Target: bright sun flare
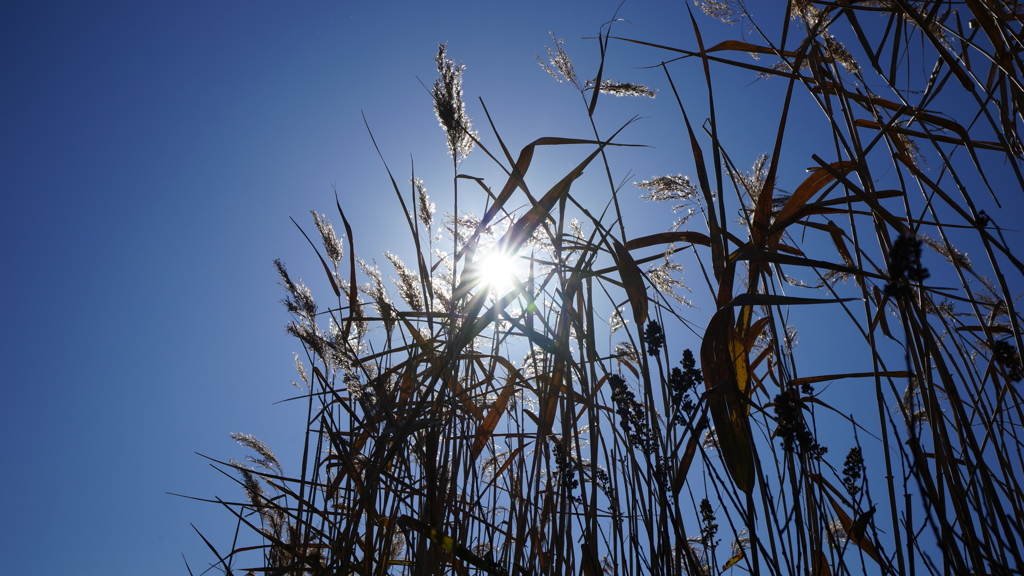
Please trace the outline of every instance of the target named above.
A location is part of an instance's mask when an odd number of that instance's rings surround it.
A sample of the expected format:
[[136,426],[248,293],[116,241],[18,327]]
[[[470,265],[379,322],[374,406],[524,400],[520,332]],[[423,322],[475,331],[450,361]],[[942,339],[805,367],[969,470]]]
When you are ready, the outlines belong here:
[[483,257],[479,264],[479,271],[481,275],[482,282],[502,296],[514,287],[513,277],[517,274],[520,264],[517,258],[507,256],[495,251]]

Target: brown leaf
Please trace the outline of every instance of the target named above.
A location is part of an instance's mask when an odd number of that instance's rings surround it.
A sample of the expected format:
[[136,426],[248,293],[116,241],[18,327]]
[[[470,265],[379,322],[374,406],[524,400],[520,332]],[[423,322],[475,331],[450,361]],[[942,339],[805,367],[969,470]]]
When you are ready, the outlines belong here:
[[645,247],[661,244],[667,244],[677,242],[683,242],[710,246],[710,238],[706,235],[698,232],[686,231],[678,231],[676,232],[664,232],[633,239],[626,242],[624,246],[626,250],[633,250]]
[[791,58],[797,57],[796,53],[788,51],[784,51],[780,52],[770,48],[756,45],[741,41],[733,40],[726,40],[706,50],[708,53],[720,51],[738,51],[750,53],[754,53]]
[[616,262],[623,285],[631,304],[635,322],[637,326],[643,326],[647,319],[648,307],[646,288],[639,268],[625,247],[613,238],[612,240],[614,249],[613,256]]
[[994,142],[971,140],[965,137],[958,138],[932,133],[926,133],[905,128],[899,126],[887,125],[884,126],[876,122],[863,119],[859,119],[854,122],[857,127],[867,128],[901,134],[925,140],[930,140],[958,145],[972,146],[976,148],[999,151],[1004,151],[1005,147],[1001,144]]
[[818,549],[814,551],[816,566],[815,576],[832,576],[832,572],[826,556],[822,550]]
[[[782,233],[786,226],[795,221],[801,210],[823,187],[835,180],[834,174],[822,168],[818,168],[799,185],[775,218],[775,223],[771,228],[768,243],[770,248],[774,249],[781,239]],[[837,172],[845,175],[854,169],[855,165],[848,161],[831,163],[832,168]]]
[[884,566],[883,560],[876,549],[870,538],[864,534],[867,524],[874,512],[873,509],[858,516],[857,522],[854,522],[846,512],[832,496],[826,491],[825,495],[829,500],[838,517],[843,528],[851,542],[859,546],[866,554],[877,562],[880,566]]

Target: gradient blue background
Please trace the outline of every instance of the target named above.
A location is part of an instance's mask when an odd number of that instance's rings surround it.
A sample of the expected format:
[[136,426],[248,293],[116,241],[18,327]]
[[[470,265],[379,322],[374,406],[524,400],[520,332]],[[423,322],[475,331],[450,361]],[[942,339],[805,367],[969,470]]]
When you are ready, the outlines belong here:
[[[369,259],[393,247],[398,206],[363,124],[363,111],[400,181],[408,177],[410,153],[440,209],[450,208],[450,166],[424,84],[432,83],[437,42],[448,41],[451,55],[467,64],[466,95],[480,130],[486,128],[476,97],[482,95],[513,150],[542,135],[587,136],[589,131],[575,91],[549,78],[534,61],[555,30],[592,76],[598,50],[586,41],[615,10],[616,2],[193,2],[6,2],[0,9],[0,258],[2,400],[0,410],[2,446],[0,549],[5,574],[185,574],[182,553],[200,572],[212,557],[189,525],[191,521],[220,546],[228,546],[233,522],[225,510],[165,494],[239,499],[243,493],[193,452],[225,459],[246,454],[228,437],[231,432],[254,433],[277,451],[287,469],[301,445],[302,410],[273,403],[292,395],[292,352],[299,348],[282,330],[286,318],[271,261],[281,256],[300,277],[319,273],[289,215],[308,226],[310,208],[334,215],[333,184],[353,220],[360,254]],[[636,0],[624,10],[636,35],[676,34],[663,26],[667,13],[679,25],[686,12]]]
[[[433,58],[439,42],[448,41],[449,54],[466,64],[466,101],[485,142],[498,152],[477,99],[482,96],[512,153],[539,136],[591,137],[590,128],[575,91],[550,79],[533,57],[552,44],[549,30],[564,39],[583,79],[594,75],[598,54],[592,37],[619,2],[474,2],[9,2],[0,8],[0,294],[2,390],[0,433],[4,454],[0,484],[0,571],[12,574],[185,574],[182,554],[198,574],[213,558],[189,523],[227,549],[234,523],[226,510],[165,494],[242,499],[242,491],[193,452],[225,460],[246,455],[228,434],[253,433],[277,451],[287,471],[296,472],[304,412],[299,405],[273,404],[292,395],[294,342],[282,331],[286,318],[271,261],[282,256],[294,274],[319,284],[320,267],[288,216],[309,227],[309,208],[329,214],[338,228],[332,185],[352,221],[360,256],[386,264],[379,252],[410,249],[397,201],[363,124],[363,112],[400,184],[409,176],[411,154],[439,210],[450,209],[450,164],[426,89],[435,77]],[[656,102],[603,98],[598,116],[605,135],[636,114],[648,116],[621,140],[655,147],[614,151],[615,178],[645,179],[667,173],[694,174],[677,111],[661,71],[630,71],[667,56],[618,44],[609,56],[609,75],[661,88]],[[766,92],[750,76],[718,73],[715,89],[738,129],[723,140],[738,165],[747,170],[757,154],[771,150],[783,82]],[[695,47],[684,4],[632,0],[622,8],[619,34],[677,46]],[[532,174],[552,185],[586,152],[550,150],[538,155]],[[650,233],[666,229],[673,215],[637,211],[639,193],[627,186],[627,230]],[[797,166],[779,185],[795,189],[816,146],[797,136],[785,143]],[[497,186],[503,179],[478,152],[463,168]],[[864,370],[861,353],[830,359],[828,372]],[[744,32],[702,19],[709,44]],[[705,118],[703,78],[695,79],[695,122]],[[591,169],[601,206],[608,194],[601,169]],[[827,343],[806,337],[801,349],[812,355]],[[704,291],[695,269],[691,281],[702,304]],[[685,99],[694,92],[685,80],[679,87]]]

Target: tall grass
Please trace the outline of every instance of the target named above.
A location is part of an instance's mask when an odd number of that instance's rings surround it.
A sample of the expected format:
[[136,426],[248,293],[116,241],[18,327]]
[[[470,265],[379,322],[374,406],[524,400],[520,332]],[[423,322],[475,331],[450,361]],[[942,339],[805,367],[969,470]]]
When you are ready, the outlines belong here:
[[[461,69],[440,46],[434,103],[453,162],[454,211],[438,219],[421,182],[390,179],[415,249],[407,263],[391,252],[395,289],[354,251],[359,245],[339,200],[336,231],[327,216],[314,213],[316,249],[330,290],[318,300],[277,261],[291,319],[287,327],[306,352],[296,361],[308,413],[301,469],[284,471],[268,447],[249,435],[236,438],[253,452],[247,463],[222,462],[242,486],[245,499],[221,502],[256,539],[242,535],[229,547],[209,542],[219,571],[279,574],[720,574],[1009,574],[1024,571],[1024,493],[1022,489],[1021,316],[1016,310],[1024,273],[1012,207],[1021,195],[1022,20],[1015,2],[917,2],[906,0],[775,3],[770,34],[739,0],[696,3],[708,16],[744,26],[748,39],[704,45],[702,27],[723,25],[697,12],[681,23],[678,47],[616,36],[612,23],[599,30],[600,63],[591,80],[582,80],[558,40],[541,65],[579,92],[592,134],[540,138],[513,154],[492,124],[490,144],[474,130],[462,100]],[[620,209],[621,189],[608,159],[625,144],[592,121],[605,94],[651,96],[646,86],[608,81],[605,54],[626,45],[644,45],[664,75],[661,97],[677,102],[692,172],[638,182],[646,199],[685,214],[670,230],[627,230]],[[778,124],[751,172],[736,167],[724,143],[746,137],[729,129],[713,77],[733,69],[785,85],[781,108],[763,113]],[[584,158],[547,191],[531,188],[531,161],[553,146],[587,150]],[[854,358],[856,370],[832,368],[850,363],[797,354],[796,332],[827,340],[835,355]],[[503,175],[496,185],[458,171],[468,154],[487,155]],[[588,166],[607,172],[608,194],[578,194],[572,185]],[[518,273],[503,286],[482,272],[494,252],[518,261]],[[691,271],[687,284],[705,287],[713,309],[691,309],[680,292],[682,263]],[[812,155],[795,157],[790,142],[809,125],[829,135]],[[682,76],[707,99],[697,118],[678,93]],[[458,195],[488,198],[479,217],[458,212]]]

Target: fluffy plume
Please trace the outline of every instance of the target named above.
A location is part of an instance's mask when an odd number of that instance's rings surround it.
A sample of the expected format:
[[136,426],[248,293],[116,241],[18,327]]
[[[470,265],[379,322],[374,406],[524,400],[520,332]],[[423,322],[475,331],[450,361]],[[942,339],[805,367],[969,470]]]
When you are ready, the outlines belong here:
[[399,296],[409,305],[412,310],[419,312],[423,311],[424,307],[422,294],[420,288],[420,281],[419,276],[407,267],[404,264],[397,256],[390,252],[385,252],[385,255],[395,268],[398,275],[398,279],[392,279],[398,288]]
[[232,433],[231,437],[241,445],[251,449],[262,457],[258,459],[247,456],[246,460],[272,471],[276,469],[279,473],[282,469],[280,463],[268,446],[251,434],[236,433]]
[[337,267],[343,256],[343,249],[341,240],[337,237],[333,228],[326,216],[311,210],[315,224],[321,236],[328,257]]
[[717,19],[727,24],[734,24],[742,21],[746,13],[746,8],[741,0],[695,0],[694,4],[707,15]]
[[426,189],[421,179],[412,179],[411,181],[416,189],[417,195],[417,215],[421,223],[427,228],[428,232],[432,227],[436,205],[430,201],[429,197],[426,193]]
[[390,334],[396,322],[394,314],[394,307],[392,302],[383,283],[382,277],[379,268],[375,265],[371,266],[360,259],[358,261],[362,271],[371,280],[358,288],[374,301],[374,306],[384,325],[386,331]]
[[[632,96],[630,97],[642,96],[655,99],[657,90],[648,87],[643,85],[626,82],[617,82],[613,80],[607,79],[601,82],[600,90],[601,92],[619,97],[624,96]],[[594,79],[587,82],[587,88],[592,88],[594,84]]]
[[573,68],[572,62],[563,49],[563,41],[558,39],[551,31],[551,36],[555,44],[555,51],[545,45],[551,66],[545,63],[538,54],[536,57],[542,68],[558,81],[571,84],[581,91],[585,88],[580,82]]
[[311,323],[315,321],[317,306],[313,298],[312,293],[309,288],[302,283],[301,279],[296,282],[291,279],[283,262],[279,259],[275,259],[274,264],[281,279],[280,285],[286,289],[288,296],[282,301],[286,306],[289,312],[301,317],[305,320]]
[[456,65],[453,59],[447,57],[446,43],[441,43],[435,60],[440,77],[436,79],[431,91],[434,102],[434,109],[441,126],[446,132],[449,153],[457,162],[468,156],[473,149],[476,132],[472,130],[472,122],[465,111],[462,87],[462,75],[465,69],[464,65]]

